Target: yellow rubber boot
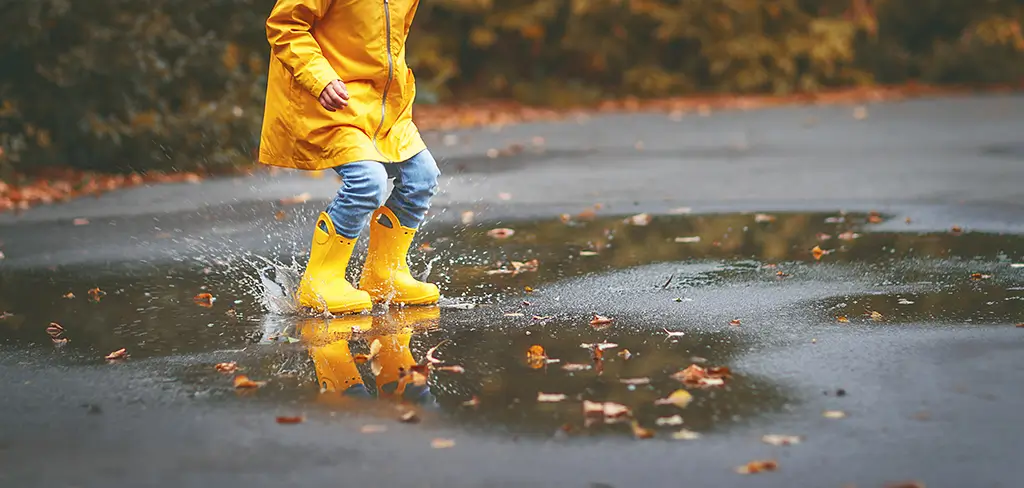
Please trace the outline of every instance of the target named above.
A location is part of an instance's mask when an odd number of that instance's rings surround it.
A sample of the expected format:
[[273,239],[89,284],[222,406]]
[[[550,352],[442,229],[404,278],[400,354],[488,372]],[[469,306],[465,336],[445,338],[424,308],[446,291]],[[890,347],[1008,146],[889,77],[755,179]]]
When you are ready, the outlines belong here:
[[366,292],[355,289],[345,276],[347,268],[356,240],[346,238],[337,234],[332,222],[326,213],[321,213],[314,229],[309,261],[300,283],[297,295],[300,306],[309,308],[319,312],[328,311],[333,314],[342,314],[362,312],[372,308],[371,298]]
[[[369,395],[349,346],[349,340],[354,332],[366,331],[373,327],[373,318],[369,316],[348,316],[328,320],[309,318],[299,324],[300,338],[309,344],[309,353],[313,361],[318,384],[322,393],[335,393],[350,397],[368,397]],[[328,399],[337,399],[337,396],[329,396]]]
[[[370,239],[368,253],[359,284],[359,288],[369,293],[374,302],[387,302],[403,305],[417,305],[436,304],[439,299],[439,290],[436,285],[419,281],[412,277],[407,262],[407,253],[417,230],[402,226],[393,212],[386,207],[381,207],[373,213],[370,225]],[[392,224],[390,228],[378,221],[383,216]]]
[[378,397],[421,404],[428,404],[434,401],[428,385],[418,385],[409,382],[411,378],[402,379],[402,373],[408,374],[411,367],[417,364],[409,346],[413,335],[436,327],[440,314],[439,307],[434,306],[394,309],[382,316],[375,322],[374,335],[365,339],[370,342],[375,340],[380,342],[380,348],[376,359],[378,367],[374,369]]

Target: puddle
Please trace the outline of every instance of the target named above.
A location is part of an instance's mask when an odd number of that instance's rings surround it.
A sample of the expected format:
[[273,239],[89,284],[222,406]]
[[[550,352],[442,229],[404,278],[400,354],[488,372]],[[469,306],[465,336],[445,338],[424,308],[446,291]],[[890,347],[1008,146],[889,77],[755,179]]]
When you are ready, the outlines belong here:
[[[76,267],[0,273],[0,310],[13,314],[0,320],[0,345],[35,351],[40,364],[103,365],[106,353],[127,347],[131,364],[172,380],[196,399],[212,401],[285,401],[304,409],[357,410],[393,422],[397,411],[383,404],[403,402],[418,404],[425,422],[448,422],[480,430],[549,436],[565,427],[576,435],[629,434],[628,426],[584,428],[581,400],[617,402],[630,407],[642,425],[655,428],[659,420],[681,414],[685,424],[656,427],[710,432],[781,410],[801,399],[786,386],[749,372],[735,371],[723,387],[691,388],[693,402],[684,409],[654,402],[685,385],[669,377],[698,359],[708,366],[730,366],[740,355],[761,345],[756,326],[792,331],[837,326],[836,317],[845,314],[853,327],[920,325],[950,326],[1017,323],[1024,318],[1024,269],[1010,265],[1024,260],[1024,238],[1009,235],[872,233],[864,215],[779,214],[770,222],[755,222],[755,215],[655,216],[647,225],[634,225],[619,217],[567,223],[560,220],[515,223],[513,236],[498,240],[479,227],[428,232],[413,257],[414,269],[441,283],[445,298],[440,307],[380,310],[371,315],[327,319],[290,313],[285,287],[277,290],[257,272],[267,267],[266,259],[250,257],[227,266],[182,266],[169,269]],[[435,371],[427,388],[397,384],[438,343],[437,357],[465,372]],[[235,360],[246,375],[269,384],[254,393],[240,397],[213,364]],[[527,363],[526,350],[540,344],[556,362],[536,370]],[[49,322],[61,323],[67,343],[55,348],[45,330]],[[596,364],[581,343],[615,343]],[[784,319],[751,327],[746,318],[779,309]],[[604,331],[587,324],[593,312],[608,313],[616,320]],[[377,340],[382,350],[375,361],[356,361]],[[561,403],[538,403],[538,393],[565,394]],[[740,315],[744,311],[743,325],[735,328],[716,314]],[[210,293],[217,299],[207,308],[192,300],[199,293]],[[294,278],[296,270],[281,266],[273,274]],[[628,385],[622,379],[650,378],[649,384]],[[577,372],[564,370],[566,363],[590,366]],[[863,235],[849,241],[837,237],[852,231]],[[810,250],[816,245],[827,252],[817,260]],[[93,287],[105,292],[97,301],[89,296]],[[670,338],[662,328],[686,333]],[[273,256],[277,261],[290,262],[292,256]],[[617,353],[629,349],[628,360]]]

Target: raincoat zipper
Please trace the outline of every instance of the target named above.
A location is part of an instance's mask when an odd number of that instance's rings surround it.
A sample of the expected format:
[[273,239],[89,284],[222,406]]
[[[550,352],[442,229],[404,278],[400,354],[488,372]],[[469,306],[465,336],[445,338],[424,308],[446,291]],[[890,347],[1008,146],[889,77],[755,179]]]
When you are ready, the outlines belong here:
[[385,122],[387,97],[392,81],[394,68],[391,47],[391,31],[390,10],[388,0],[383,0],[386,24],[386,43],[388,67],[388,75],[383,92],[381,106],[381,120],[377,128],[374,133],[372,140],[374,147],[381,156],[388,159],[383,153],[378,146],[378,136]]

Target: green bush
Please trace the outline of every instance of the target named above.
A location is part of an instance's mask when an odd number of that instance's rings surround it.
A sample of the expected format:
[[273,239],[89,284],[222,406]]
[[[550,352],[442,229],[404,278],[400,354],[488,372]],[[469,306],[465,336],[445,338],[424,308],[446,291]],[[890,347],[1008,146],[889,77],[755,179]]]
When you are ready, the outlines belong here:
[[[531,104],[570,105],[626,96],[652,97],[702,92],[747,93],[788,93],[881,82],[1018,82],[1024,74],[1023,4],[1018,0],[423,0],[409,46],[410,63],[418,72],[420,102],[465,101],[481,97],[514,98]],[[116,171],[159,169],[216,169],[252,161],[257,148],[268,54],[263,24],[275,0],[0,0],[0,62],[4,75],[0,82],[0,169],[29,169],[52,164]]]

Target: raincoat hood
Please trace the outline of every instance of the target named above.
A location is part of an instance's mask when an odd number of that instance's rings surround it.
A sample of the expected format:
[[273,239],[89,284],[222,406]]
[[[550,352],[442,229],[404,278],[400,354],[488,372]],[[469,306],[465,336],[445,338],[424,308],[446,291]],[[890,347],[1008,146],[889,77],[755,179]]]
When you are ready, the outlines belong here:
[[[278,0],[266,23],[267,36],[272,50],[259,155],[260,161],[271,165],[312,170],[323,169],[361,160],[388,162],[404,161],[426,148],[412,119],[412,108],[415,97],[415,78],[406,63],[406,41],[419,0]],[[327,84],[336,79],[344,81],[350,97],[347,108],[331,112],[321,106],[317,99]]]

